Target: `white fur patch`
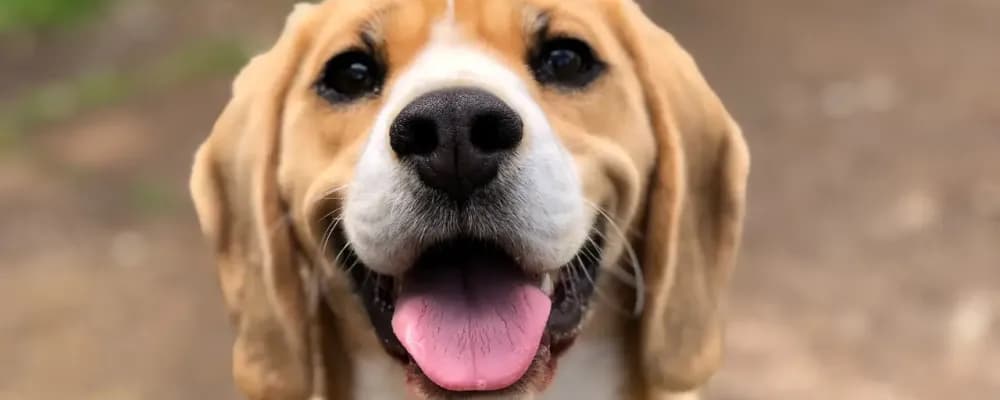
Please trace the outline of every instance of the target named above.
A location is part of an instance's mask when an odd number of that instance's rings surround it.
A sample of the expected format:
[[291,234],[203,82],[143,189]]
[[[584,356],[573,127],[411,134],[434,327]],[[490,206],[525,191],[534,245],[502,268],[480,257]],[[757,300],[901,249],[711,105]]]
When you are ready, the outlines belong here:
[[447,0],[447,5],[445,22],[451,24],[455,23],[456,3],[455,5],[456,0]]
[[[382,274],[398,276],[410,266],[428,244],[463,233],[501,241],[519,260],[524,268],[535,272],[557,269],[571,261],[590,233],[593,217],[585,205],[579,176],[571,156],[561,143],[540,106],[531,95],[526,82],[482,48],[463,39],[452,23],[441,23],[436,26],[431,40],[411,65],[388,91],[390,95],[378,116],[351,182],[344,210],[344,227],[353,248],[366,266]],[[412,172],[399,164],[390,146],[389,130],[397,115],[413,100],[428,92],[455,87],[472,87],[484,90],[500,98],[519,114],[524,124],[524,138],[510,163],[501,168],[500,174],[506,183],[505,209],[498,211],[484,206],[467,212],[464,220],[444,222],[434,214],[423,212],[415,194],[422,185]]]

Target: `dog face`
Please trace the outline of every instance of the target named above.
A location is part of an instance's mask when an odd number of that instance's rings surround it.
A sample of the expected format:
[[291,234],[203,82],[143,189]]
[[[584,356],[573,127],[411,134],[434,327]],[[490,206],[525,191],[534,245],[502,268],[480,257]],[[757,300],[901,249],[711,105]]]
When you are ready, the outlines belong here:
[[[491,397],[519,398],[543,391],[556,370],[556,361],[585,327],[595,289],[623,266],[642,267],[631,279],[641,311],[635,365],[644,385],[670,390],[697,387],[714,368],[718,357],[718,307],[739,235],[747,158],[741,135],[686,53],[627,0],[373,0],[302,5],[293,13],[277,46],[248,65],[234,84],[234,97],[198,155],[191,187],[204,231],[215,242],[223,289],[238,329],[233,365],[238,384],[253,398],[300,398],[321,379],[335,390],[350,386],[349,363],[359,354],[373,352],[396,359],[408,369],[411,388],[425,398]],[[311,282],[320,282],[326,307],[316,311]],[[634,244],[640,256],[625,257]]]

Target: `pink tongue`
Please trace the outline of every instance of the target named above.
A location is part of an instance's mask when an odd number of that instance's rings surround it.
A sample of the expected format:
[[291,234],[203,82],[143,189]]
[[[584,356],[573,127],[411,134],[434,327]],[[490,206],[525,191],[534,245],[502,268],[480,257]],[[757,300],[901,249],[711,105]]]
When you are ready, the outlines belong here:
[[488,391],[504,389],[516,383],[528,370],[538,350],[551,307],[551,299],[511,268],[488,268],[478,265],[467,265],[460,269],[436,273],[409,280],[396,305],[392,321],[394,333],[426,376],[443,389],[455,391]]

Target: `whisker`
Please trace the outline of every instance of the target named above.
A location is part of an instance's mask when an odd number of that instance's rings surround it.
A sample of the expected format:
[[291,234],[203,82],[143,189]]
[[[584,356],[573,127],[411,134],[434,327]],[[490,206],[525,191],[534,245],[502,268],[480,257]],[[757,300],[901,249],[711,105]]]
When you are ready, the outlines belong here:
[[[617,263],[606,264],[602,263],[601,268],[602,270],[611,274],[621,282],[635,289],[637,284],[635,278],[631,275],[619,268]],[[587,255],[596,261],[599,255],[595,254],[593,249],[585,249]],[[593,233],[599,236],[607,242],[607,237],[603,233],[596,229],[592,229]],[[588,237],[589,242],[596,247],[598,247],[593,238]]]
[[[319,249],[324,255],[328,244],[336,228],[343,218],[342,217],[338,217],[333,220],[331,225],[326,230],[321,241]],[[315,202],[318,203],[327,200],[335,200],[336,198],[332,196],[342,191],[347,189],[350,185],[341,185],[343,186],[333,187],[326,192]],[[334,216],[342,212],[342,207],[338,207],[324,215],[319,220],[325,220]]]
[[[615,302],[611,301],[610,297],[605,294],[598,285],[596,281],[586,268],[582,263],[575,266],[579,268],[593,288],[595,293],[600,300],[609,306],[615,311],[623,315],[629,315],[629,313],[624,310]],[[571,268],[575,270],[576,268]]]
[[337,208],[333,210],[321,217],[321,220],[333,217],[337,214],[341,212],[341,208]]
[[361,265],[360,261],[356,260],[352,261],[351,265],[344,269],[346,274],[350,274],[354,269],[360,265]]
[[334,219],[330,225],[324,233],[323,239],[320,244],[319,251],[325,256],[328,245],[339,224],[343,220],[342,216]]
[[338,263],[342,263],[341,258],[344,254],[344,252],[348,250],[350,248],[351,244],[352,243],[348,242],[344,244],[344,245],[334,258],[334,262]]
[[331,197],[333,195],[343,191],[349,188],[348,184],[340,186],[331,188],[320,197],[320,200],[327,200],[336,199]]
[[579,289],[576,284],[580,277],[576,270],[578,267],[582,267],[582,262],[578,253],[573,262],[570,263],[570,267],[568,271],[571,276],[569,282],[569,288],[572,294],[572,297],[575,302],[581,303],[581,299]]
[[[337,187],[330,190],[319,198],[315,200],[314,205],[321,202],[328,200],[338,200],[342,199],[338,197],[334,197],[334,195],[341,191],[345,190],[349,186],[345,185],[343,186]],[[325,219],[331,217],[339,212],[343,209],[339,207],[321,217],[321,219]]]
[[597,205],[584,198],[584,203],[587,204],[604,217],[608,224],[622,241],[623,246],[629,258],[631,266],[633,270],[635,287],[635,301],[633,313],[636,317],[640,316],[645,305],[645,284],[644,277],[639,259],[629,239],[622,229],[607,212]]

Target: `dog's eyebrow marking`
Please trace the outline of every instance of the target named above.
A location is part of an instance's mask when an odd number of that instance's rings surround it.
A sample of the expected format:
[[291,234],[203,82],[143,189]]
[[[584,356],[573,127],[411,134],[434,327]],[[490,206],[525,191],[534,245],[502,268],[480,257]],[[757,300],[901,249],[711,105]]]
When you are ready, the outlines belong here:
[[384,43],[383,26],[384,20],[387,14],[393,11],[399,5],[395,3],[391,3],[374,10],[369,18],[364,21],[360,28],[360,34],[363,43],[371,48],[374,48]]
[[383,45],[383,38],[378,27],[373,26],[375,23],[366,23],[362,28],[360,34],[360,39],[368,51],[374,51]]
[[527,8],[524,12],[525,37],[531,40],[545,36],[549,32],[552,17],[550,12],[539,10],[532,8]]

